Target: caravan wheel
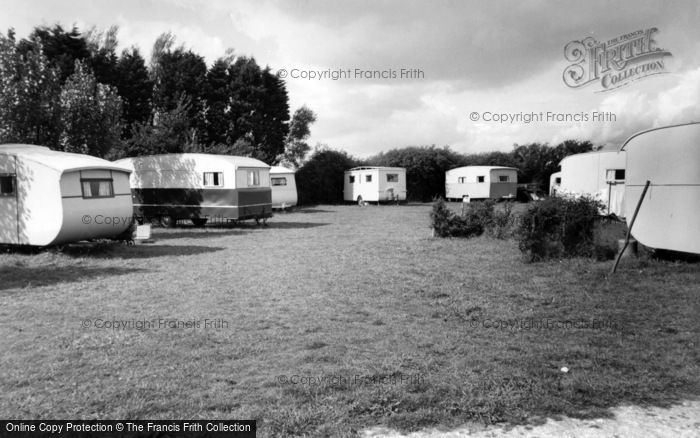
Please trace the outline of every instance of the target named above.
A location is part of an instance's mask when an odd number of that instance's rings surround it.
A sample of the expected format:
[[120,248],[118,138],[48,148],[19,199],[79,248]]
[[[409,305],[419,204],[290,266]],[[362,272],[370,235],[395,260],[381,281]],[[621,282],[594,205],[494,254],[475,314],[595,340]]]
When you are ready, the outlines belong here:
[[172,228],[176,226],[177,220],[171,216],[165,215],[160,218],[161,225],[164,227],[168,228]]

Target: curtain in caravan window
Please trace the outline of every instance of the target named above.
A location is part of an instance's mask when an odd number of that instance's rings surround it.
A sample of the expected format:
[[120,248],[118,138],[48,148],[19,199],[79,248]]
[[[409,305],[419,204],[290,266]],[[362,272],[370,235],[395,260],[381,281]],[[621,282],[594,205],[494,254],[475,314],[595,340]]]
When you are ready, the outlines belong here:
[[103,197],[107,197],[112,196],[112,185],[111,181],[100,181],[99,180],[98,185],[99,183],[98,196]]
[[248,170],[248,185],[249,187],[254,186],[258,186],[260,185],[259,176],[259,171],[257,170]]
[[204,175],[204,186],[210,186],[214,185],[214,174],[210,172],[205,172]]
[[606,181],[609,182],[617,182],[624,181],[625,177],[625,169],[607,169],[606,172]]
[[223,172],[204,172],[204,180],[203,182],[205,187],[216,186],[223,186]]
[[113,197],[113,184],[112,180],[106,179],[88,179],[81,181],[83,197],[88,198]]
[[89,181],[84,181],[82,182],[83,190],[83,197],[89,198],[94,196],[92,192],[91,182]]

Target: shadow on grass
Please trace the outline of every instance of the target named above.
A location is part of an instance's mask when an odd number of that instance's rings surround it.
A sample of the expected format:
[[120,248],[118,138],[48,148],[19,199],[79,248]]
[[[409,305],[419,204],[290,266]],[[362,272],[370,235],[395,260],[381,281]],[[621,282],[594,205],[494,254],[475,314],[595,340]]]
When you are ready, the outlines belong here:
[[35,255],[47,250],[47,248],[43,247],[24,245],[6,245],[2,244],[4,245],[0,245],[0,254],[12,254],[31,255]]
[[181,228],[166,231],[162,230],[153,233],[153,237],[156,242],[160,240],[170,240],[190,238],[195,239],[199,239],[214,238],[228,236],[241,236],[250,233],[250,230],[242,229],[228,229],[220,231],[218,228],[212,228],[212,231],[207,231],[201,228]]
[[72,257],[87,257],[99,259],[143,259],[159,257],[176,256],[186,256],[204,254],[223,250],[223,247],[163,245],[156,243],[151,244],[129,245],[129,246],[118,244],[86,244],[65,246],[61,252],[67,256]]
[[334,211],[321,209],[311,206],[308,207],[301,207],[292,211],[289,213],[315,214],[313,213],[334,213]]
[[329,223],[323,223],[301,222],[268,222],[269,228],[288,229],[302,229],[319,227],[323,226],[332,225]]
[[[419,201],[408,201],[406,202],[402,202],[398,205],[403,206],[408,206],[415,207],[424,206],[428,206],[432,205],[432,202],[428,201],[423,202]],[[458,203],[461,204],[461,201]]]
[[669,250],[655,250],[652,254],[653,258],[664,261],[665,261],[696,264],[700,263],[700,254],[696,254],[680,252]]
[[0,291],[6,291],[12,289],[20,289],[12,292],[0,292],[0,296],[5,296],[27,292],[24,288],[28,287],[32,288],[62,283],[67,283],[80,282],[89,279],[109,276],[122,275],[147,271],[142,269],[114,267],[109,268],[99,267],[35,266],[13,266],[11,267],[0,267],[0,278],[2,278],[2,282],[0,282]]

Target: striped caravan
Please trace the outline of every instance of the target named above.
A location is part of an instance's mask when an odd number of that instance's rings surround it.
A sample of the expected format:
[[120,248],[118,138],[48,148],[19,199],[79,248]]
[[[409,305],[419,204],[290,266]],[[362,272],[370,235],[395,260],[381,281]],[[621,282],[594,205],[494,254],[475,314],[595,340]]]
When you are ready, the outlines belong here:
[[184,153],[146,156],[120,160],[115,163],[133,170],[130,181],[135,216],[152,219],[157,217],[165,226],[173,226],[178,220],[188,219],[198,226],[202,226],[208,221],[234,221],[250,219],[265,220],[272,216],[272,205],[270,183],[270,166],[256,159],[244,157],[208,154]]

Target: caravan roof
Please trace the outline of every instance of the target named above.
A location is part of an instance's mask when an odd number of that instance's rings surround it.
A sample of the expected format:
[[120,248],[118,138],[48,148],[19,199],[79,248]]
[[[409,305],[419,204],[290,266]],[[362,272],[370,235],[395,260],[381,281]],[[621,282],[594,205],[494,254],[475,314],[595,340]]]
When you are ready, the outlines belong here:
[[700,122],[687,122],[689,123],[684,123],[672,125],[663,126],[649,129],[638,132],[629,137],[622,145],[618,151],[624,151],[629,142],[637,137],[650,132],[669,129],[674,128],[700,124]]
[[469,169],[477,171],[482,170],[480,171],[501,170],[517,170],[516,168],[503,166],[461,166],[463,167],[459,167],[451,169],[449,170]]
[[619,154],[620,151],[616,149],[605,148],[597,150],[578,153],[570,155],[568,155],[561,160],[559,164],[560,164],[566,160],[575,157],[580,158],[586,156],[592,156],[596,155],[600,156],[602,154]]
[[136,170],[140,170],[151,169],[154,165],[157,169],[164,170],[181,170],[190,171],[193,164],[204,165],[220,166],[222,161],[227,163],[235,168],[264,168],[269,170],[270,166],[263,162],[253,158],[236,156],[212,154],[200,153],[175,153],[169,154],[152,155],[126,158],[116,161],[117,164],[123,165]]
[[38,163],[62,173],[70,171],[93,169],[103,169],[116,170],[126,172],[132,172],[128,168],[115,164],[103,159],[87,155],[52,150],[47,147],[23,144],[8,144],[4,145],[0,145],[0,154],[21,154],[24,158]]
[[295,171],[281,166],[272,166],[270,169],[270,173],[273,174],[291,173],[295,173]]
[[360,166],[353,168],[349,169],[349,171],[362,170],[405,170],[405,168],[399,167],[395,167],[375,166]]

